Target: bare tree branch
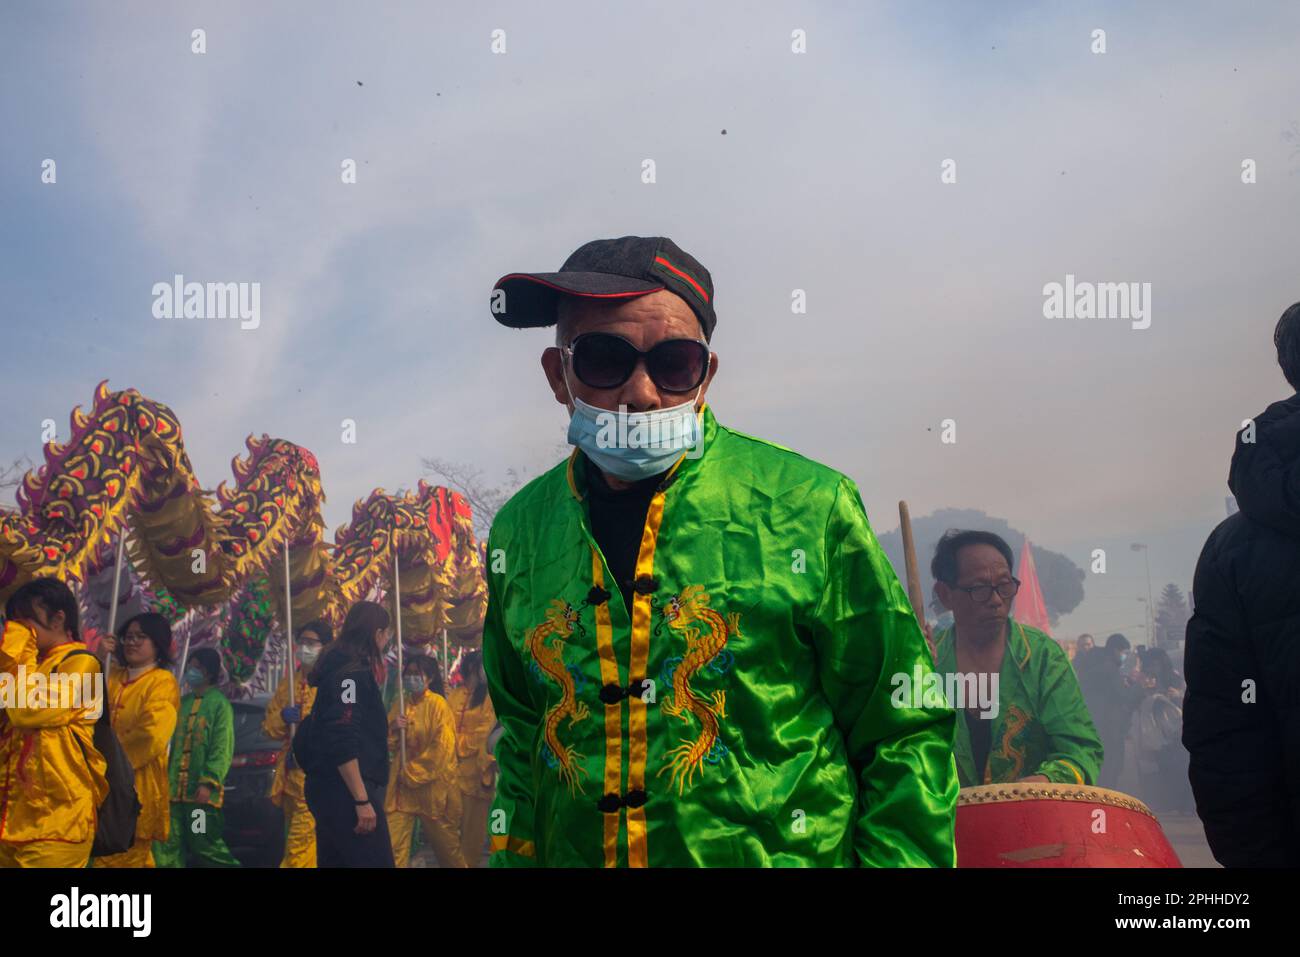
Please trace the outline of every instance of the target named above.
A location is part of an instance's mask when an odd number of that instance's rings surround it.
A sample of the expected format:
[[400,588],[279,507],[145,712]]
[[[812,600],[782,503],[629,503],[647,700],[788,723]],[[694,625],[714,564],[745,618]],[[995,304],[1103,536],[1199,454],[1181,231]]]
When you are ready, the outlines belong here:
[[519,485],[518,480],[511,475],[512,484],[502,487],[490,486],[483,480],[482,470],[464,463],[453,462],[437,458],[422,458],[422,465],[425,474],[463,495],[471,507],[475,534],[480,540],[485,540],[492,521],[500,508]]
[[14,492],[21,483],[26,472],[32,468],[32,462],[25,456],[18,456],[7,466],[0,466],[0,490],[3,500],[0,504],[16,506],[16,500]]
[[[491,525],[498,511],[519,488],[534,476],[534,469],[507,468],[505,481],[498,485],[491,485],[484,480],[482,470],[469,464],[431,457],[421,458],[424,474],[462,494],[472,508],[474,532],[480,542],[485,542]],[[560,443],[555,450],[555,458],[561,458],[569,452],[567,445]]]

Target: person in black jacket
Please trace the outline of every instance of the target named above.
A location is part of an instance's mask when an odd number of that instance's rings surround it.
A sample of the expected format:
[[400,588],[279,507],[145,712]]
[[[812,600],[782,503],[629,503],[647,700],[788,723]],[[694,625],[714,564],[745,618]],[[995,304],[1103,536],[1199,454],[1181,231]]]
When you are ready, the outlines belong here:
[[318,689],[312,713],[311,762],[305,766],[305,798],[316,823],[317,867],[394,867],[394,860],[384,808],[384,790],[389,776],[388,723],[382,698],[383,650],[391,639],[390,616],[380,604],[362,601],[350,608],[339,638],[329,645],[318,660],[308,681]]
[[1096,729],[1103,745],[1104,757],[1098,780],[1099,786],[1110,789],[1118,788],[1125,768],[1127,743],[1134,713],[1144,695],[1143,690],[1128,680],[1126,666],[1131,646],[1125,635],[1115,633],[1108,637],[1103,647],[1089,649],[1076,664],[1079,683]]
[[[1239,432],[1228,483],[1241,509],[1213,530],[1200,555],[1193,583],[1194,613],[1187,626],[1184,673],[1187,684],[1182,739],[1190,754],[1190,782],[1211,851],[1223,866],[1300,866],[1300,392],[1270,406]],[[1300,390],[1300,302],[1284,311],[1275,332],[1278,360],[1291,387]]]

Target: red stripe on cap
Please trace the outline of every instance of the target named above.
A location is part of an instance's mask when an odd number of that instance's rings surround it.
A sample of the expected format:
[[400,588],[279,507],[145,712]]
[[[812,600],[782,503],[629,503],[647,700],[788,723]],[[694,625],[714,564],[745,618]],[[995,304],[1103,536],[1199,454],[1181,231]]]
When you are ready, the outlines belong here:
[[660,286],[654,289],[609,293],[592,293],[576,292],[527,274],[512,274],[504,277],[495,285],[494,289],[500,288],[503,282],[513,279],[524,279],[551,288],[569,295],[587,298],[627,298],[639,296],[658,291],[665,287]]
[[709,301],[708,294],[698,282],[688,274],[674,266],[665,258],[661,256],[656,256],[655,262],[662,265],[675,274],[688,282],[696,291],[707,304]]

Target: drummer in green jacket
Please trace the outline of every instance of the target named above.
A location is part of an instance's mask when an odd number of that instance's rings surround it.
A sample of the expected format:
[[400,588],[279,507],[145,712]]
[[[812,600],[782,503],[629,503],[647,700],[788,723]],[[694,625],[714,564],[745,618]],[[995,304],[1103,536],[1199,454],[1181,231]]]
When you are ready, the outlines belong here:
[[952,866],[956,777],[951,748],[954,716],[950,708],[893,707],[888,691],[891,675],[933,668],[921,631],[849,478],[786,449],[722,427],[703,400],[718,363],[708,344],[714,325],[711,279],[701,265],[667,239],[622,238],[585,244],[555,273],[507,276],[498,282],[492,310],[509,327],[557,325],[557,347],[541,357],[553,397],[569,409],[572,456],[521,490],[495,516],[487,552],[489,599],[482,642],[490,694],[504,732],[494,751],[501,775],[489,822],[493,866]]
[[[1021,781],[1095,785],[1104,751],[1065,650],[1045,633],[1015,621],[1009,613],[1020,582],[1012,576],[1013,554],[1003,538],[990,532],[949,530],[938,543],[931,567],[937,598],[953,613],[954,624],[934,635],[936,667],[959,714],[954,749],[961,786]],[[991,700],[971,700],[971,692],[978,699],[982,690],[993,692]]]

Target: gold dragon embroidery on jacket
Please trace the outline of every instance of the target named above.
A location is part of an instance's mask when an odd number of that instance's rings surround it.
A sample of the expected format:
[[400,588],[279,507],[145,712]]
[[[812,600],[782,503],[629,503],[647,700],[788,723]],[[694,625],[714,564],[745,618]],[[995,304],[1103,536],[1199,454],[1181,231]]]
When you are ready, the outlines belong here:
[[589,710],[586,704],[577,700],[574,678],[564,663],[563,654],[566,639],[572,635],[574,625],[578,619],[578,612],[568,601],[553,599],[544,621],[530,632],[525,646],[543,674],[560,687],[561,699],[546,712],[544,723],[544,740],[555,760],[559,776],[569,787],[571,794],[583,791],[580,777],[588,774],[582,764],[584,757],[571,745],[563,744],[559,736],[560,723],[567,717],[569,727],[588,717]]
[[702,765],[723,747],[719,739],[720,719],[725,718],[725,690],[718,689],[708,699],[697,694],[691,686],[691,680],[723,652],[729,639],[741,638],[738,612],[725,617],[708,607],[710,598],[701,585],[689,585],[665,604],[662,615],[669,627],[681,635],[685,643],[685,654],[672,672],[672,700],[664,706],[664,713],[688,723],[692,716],[699,722],[702,731],[694,740],[686,739],[667,753],[668,763],[661,768],[658,775],[671,770],[670,783],[682,794]]
[[[1026,746],[1017,747],[1012,744],[1013,740],[1030,723],[1030,716],[1016,705],[1010,705],[1009,714],[1002,738],[999,757],[1012,763],[1012,767],[1006,780],[1018,780],[1024,767],[1026,756]],[[984,783],[991,783],[991,762],[986,766]]]

